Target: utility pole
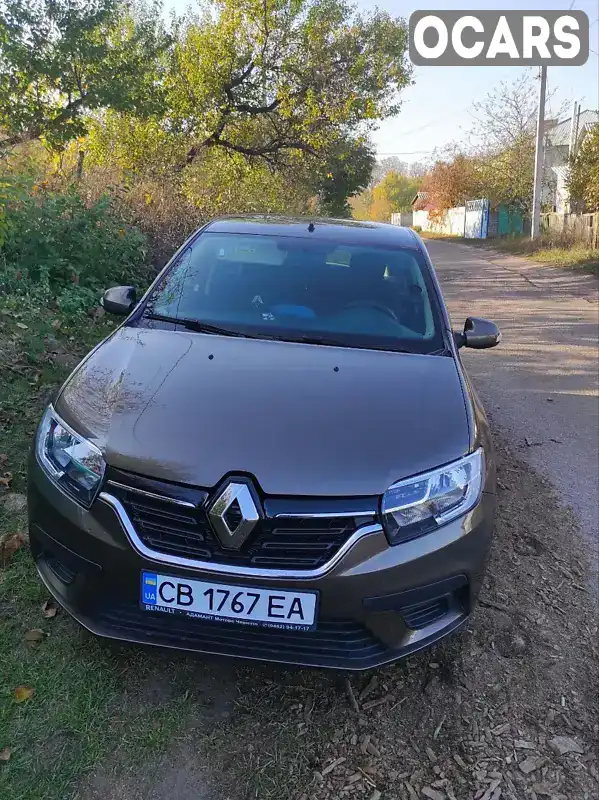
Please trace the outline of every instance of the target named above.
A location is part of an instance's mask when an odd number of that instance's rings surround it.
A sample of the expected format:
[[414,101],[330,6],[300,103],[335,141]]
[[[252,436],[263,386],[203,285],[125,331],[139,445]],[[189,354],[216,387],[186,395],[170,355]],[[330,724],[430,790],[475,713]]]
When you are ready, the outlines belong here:
[[577,113],[578,105],[577,101],[574,101],[573,106],[570,128],[569,149],[569,159],[573,158],[575,154],[575,149],[577,137]]
[[536,142],[533,195],[533,209],[531,235],[532,239],[537,238],[540,232],[540,222],[541,200],[544,156],[545,114],[546,85],[547,75],[547,66],[541,66]]

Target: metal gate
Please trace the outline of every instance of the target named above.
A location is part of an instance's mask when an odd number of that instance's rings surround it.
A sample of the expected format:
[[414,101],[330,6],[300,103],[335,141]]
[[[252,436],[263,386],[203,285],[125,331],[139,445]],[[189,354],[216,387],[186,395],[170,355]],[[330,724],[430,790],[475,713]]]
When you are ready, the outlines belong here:
[[489,199],[481,199],[466,201],[465,206],[465,215],[464,238],[487,238],[489,221]]

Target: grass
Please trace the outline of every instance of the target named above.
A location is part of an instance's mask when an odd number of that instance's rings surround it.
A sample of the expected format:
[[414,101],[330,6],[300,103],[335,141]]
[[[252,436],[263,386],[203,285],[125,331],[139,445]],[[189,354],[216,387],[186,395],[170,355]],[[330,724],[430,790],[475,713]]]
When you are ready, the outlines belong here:
[[431,231],[421,231],[420,236],[425,239],[455,240],[463,238],[457,234],[447,234],[439,233]]
[[[10,750],[9,759],[0,763],[0,797],[12,800],[64,800],[71,795],[76,782],[120,744],[133,760],[138,752],[162,750],[180,716],[176,699],[157,716],[151,704],[134,715],[120,715],[122,701],[133,681],[142,681],[151,668],[142,651],[123,648],[119,654],[72,623],[63,613],[46,620],[41,607],[49,595],[40,582],[26,546],[0,563],[0,751]],[[2,501],[9,494],[26,492],[26,462],[31,440],[43,409],[81,355],[112,330],[109,321],[59,316],[39,308],[19,307],[14,302],[11,307],[0,307],[0,372],[5,378],[0,384],[0,444],[0,538],[26,532],[26,512],[9,512]],[[38,645],[29,645],[23,637],[31,629],[42,629],[44,637]],[[35,690],[26,702],[16,703],[14,691],[19,685]]]
[[527,236],[517,236],[484,240],[476,239],[465,239],[459,237],[423,232],[422,237],[430,239],[438,239],[451,241],[460,240],[465,244],[525,257],[533,261],[560,267],[581,270],[592,274],[599,275],[599,249],[589,247],[583,244],[569,241],[561,237],[555,237],[545,234],[534,241]]

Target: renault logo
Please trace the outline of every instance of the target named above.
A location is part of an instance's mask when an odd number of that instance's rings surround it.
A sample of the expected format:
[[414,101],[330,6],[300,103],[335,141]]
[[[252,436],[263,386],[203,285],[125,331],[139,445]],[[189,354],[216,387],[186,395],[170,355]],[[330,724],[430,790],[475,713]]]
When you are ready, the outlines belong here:
[[215,500],[208,512],[209,519],[223,547],[230,549],[238,549],[242,546],[260,518],[259,513],[249,488],[245,483],[239,483],[231,482],[225,486]]

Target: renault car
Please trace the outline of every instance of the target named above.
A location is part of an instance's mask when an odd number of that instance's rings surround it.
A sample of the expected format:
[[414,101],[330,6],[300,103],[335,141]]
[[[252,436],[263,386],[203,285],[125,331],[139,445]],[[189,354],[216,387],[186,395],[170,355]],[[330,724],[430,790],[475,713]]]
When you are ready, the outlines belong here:
[[494,323],[471,316],[460,330],[453,330],[427,250],[415,231],[391,225],[336,220],[241,217],[214,220],[189,237],[140,299],[132,286],[108,288],[102,301],[106,312],[123,315],[123,322],[79,364],[43,414],[31,453],[28,490],[31,550],[41,578],[56,600],[90,632],[114,639],[266,661],[357,670],[385,664],[434,643],[464,625],[479,593],[493,529],[495,490],[494,456],[486,416],[462,366],[459,349],[495,346],[501,337]]

